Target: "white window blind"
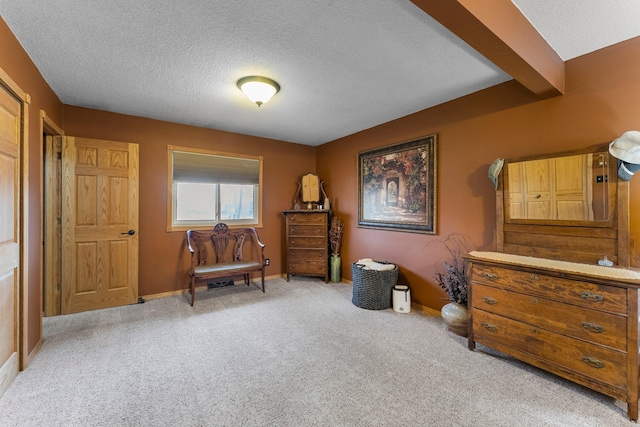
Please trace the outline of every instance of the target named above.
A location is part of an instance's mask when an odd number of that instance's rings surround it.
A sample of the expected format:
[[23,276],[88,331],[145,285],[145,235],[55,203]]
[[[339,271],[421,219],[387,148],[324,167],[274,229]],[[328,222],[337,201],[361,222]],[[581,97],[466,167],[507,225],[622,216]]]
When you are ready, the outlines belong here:
[[255,159],[196,153],[180,151],[173,151],[173,182],[191,182],[196,183],[205,182],[209,183],[244,184],[251,184],[255,185],[259,184],[260,161]]

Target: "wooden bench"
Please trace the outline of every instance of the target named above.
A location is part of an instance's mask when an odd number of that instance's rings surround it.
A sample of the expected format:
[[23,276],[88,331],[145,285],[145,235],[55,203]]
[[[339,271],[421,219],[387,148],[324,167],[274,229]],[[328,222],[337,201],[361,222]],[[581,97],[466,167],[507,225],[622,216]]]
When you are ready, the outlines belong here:
[[[219,223],[210,231],[187,230],[187,237],[188,248],[191,254],[190,281],[191,305],[194,304],[196,280],[208,280],[243,275],[245,284],[250,285],[250,273],[261,271],[262,291],[265,292],[265,285],[264,281],[265,269],[264,244],[260,241],[256,230],[252,227],[232,230],[224,223]],[[253,259],[258,260],[243,260],[244,244],[248,237],[255,243]],[[234,241],[231,261],[226,260],[228,245],[230,241]]]

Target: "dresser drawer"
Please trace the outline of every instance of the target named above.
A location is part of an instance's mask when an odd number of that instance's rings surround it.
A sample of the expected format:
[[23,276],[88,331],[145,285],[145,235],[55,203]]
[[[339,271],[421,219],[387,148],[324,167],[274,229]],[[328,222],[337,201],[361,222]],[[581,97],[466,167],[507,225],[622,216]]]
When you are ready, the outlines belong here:
[[473,328],[474,338],[481,342],[483,337],[506,346],[575,371],[601,382],[618,388],[627,389],[627,354],[551,332],[543,329],[477,309],[473,309]]
[[289,274],[295,274],[318,275],[324,275],[326,271],[327,267],[327,263],[319,261],[309,261],[302,260],[298,261],[290,261],[288,266]]
[[502,288],[564,302],[588,308],[596,309],[626,315],[627,307],[626,289],[575,280],[546,276],[542,274],[524,272],[474,263],[472,279],[473,283],[479,283]]
[[288,248],[318,248],[322,249],[327,246],[327,242],[326,238],[322,237],[288,237]]
[[561,334],[575,337],[622,351],[626,351],[627,317],[600,311],[587,309],[535,296],[512,292],[506,290],[478,284],[473,284],[471,307],[477,308],[529,324]]
[[293,225],[288,228],[289,236],[314,236],[321,237],[326,239],[327,232],[327,228],[322,225]]
[[287,258],[289,262],[312,261],[320,261],[326,264],[328,259],[328,251],[324,249],[288,249],[288,258]]
[[291,214],[287,215],[287,220],[290,225],[296,224],[327,224],[327,215],[323,213],[307,213],[303,214]]

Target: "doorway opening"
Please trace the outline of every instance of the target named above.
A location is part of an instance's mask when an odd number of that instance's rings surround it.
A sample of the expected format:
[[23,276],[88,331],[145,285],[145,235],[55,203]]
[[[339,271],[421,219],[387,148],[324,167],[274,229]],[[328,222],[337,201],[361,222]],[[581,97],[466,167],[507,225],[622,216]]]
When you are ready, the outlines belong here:
[[52,120],[47,117],[45,112],[41,110],[42,124],[42,171],[43,169],[41,188],[42,199],[41,210],[43,245],[42,268],[42,304],[44,316],[53,316],[61,314],[61,195],[61,148],[63,132]]

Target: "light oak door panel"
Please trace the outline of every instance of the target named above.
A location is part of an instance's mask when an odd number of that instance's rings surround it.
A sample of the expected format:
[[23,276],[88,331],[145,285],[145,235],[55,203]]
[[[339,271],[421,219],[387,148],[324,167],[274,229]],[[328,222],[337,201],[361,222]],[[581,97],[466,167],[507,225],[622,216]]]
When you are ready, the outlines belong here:
[[19,336],[20,320],[19,316],[20,274],[20,204],[21,197],[20,188],[20,175],[21,107],[20,102],[7,93],[4,89],[0,89],[0,396],[4,393],[18,373],[19,361]]
[[554,219],[555,213],[553,210],[554,200],[554,194],[552,191],[554,184],[552,181],[553,176],[552,172],[553,164],[549,159],[544,159],[526,162],[524,167],[526,212],[527,219]]
[[62,314],[105,308],[135,303],[138,297],[138,144],[69,137],[63,137],[62,184]]
[[591,159],[583,155],[556,158],[556,174],[555,179],[556,187],[555,191],[556,193],[557,219],[566,220],[593,220],[593,213],[591,209],[591,186],[590,174],[591,168],[586,166],[591,164]]
[[61,187],[60,183],[61,165],[61,160],[58,156],[61,152],[62,140],[60,136],[47,135],[45,140],[44,187],[44,231],[44,306],[46,316],[61,315],[61,253],[60,249],[61,235]]
[[518,162],[514,163],[508,163],[509,186],[508,190],[509,204],[510,208],[508,212],[510,219],[522,219],[527,217],[525,209],[525,195],[523,173],[523,162]]
[[585,167],[590,158],[584,155],[578,155],[549,159],[545,159],[509,164],[509,197],[512,218],[563,220],[586,220],[593,219],[591,188],[591,173],[590,168]]

